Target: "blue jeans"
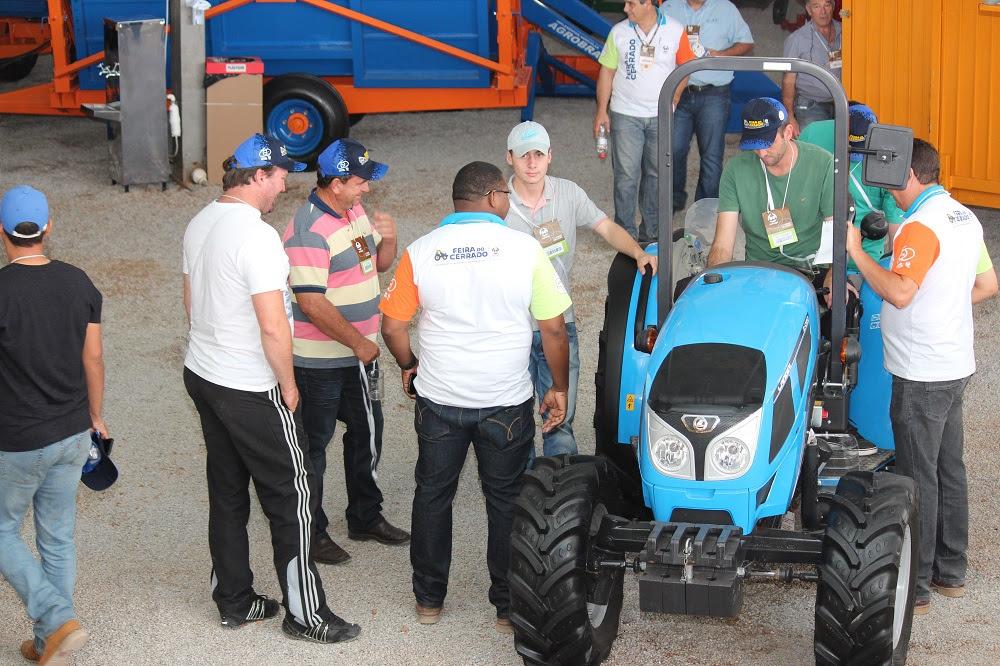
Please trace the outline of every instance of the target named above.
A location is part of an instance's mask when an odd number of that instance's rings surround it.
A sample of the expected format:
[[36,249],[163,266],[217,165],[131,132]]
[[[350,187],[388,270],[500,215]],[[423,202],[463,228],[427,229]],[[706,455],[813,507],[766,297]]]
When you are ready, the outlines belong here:
[[964,585],[966,581],[969,518],[967,477],[963,456],[964,435],[963,426],[963,397],[969,378],[950,381],[928,382],[913,381],[893,376],[890,412],[896,449],[896,471],[913,479],[918,491],[918,513],[920,529],[920,559],[916,583],[915,599],[929,599],[931,579],[949,585]]
[[507,579],[510,557],[510,540],[515,500],[520,490],[520,477],[526,467],[535,432],[532,398],[519,405],[477,409],[440,405],[418,396],[415,403],[414,422],[419,448],[415,472],[416,489],[413,501],[410,556],[413,570],[412,583],[416,601],[423,606],[437,608],[442,606],[447,592],[452,550],[452,505],[470,442],[474,448],[488,517],[488,533],[486,559],[491,581],[489,600],[495,606],[498,618],[509,616],[509,591]]
[[688,157],[693,134],[697,139],[700,157],[699,176],[694,199],[718,198],[725,148],[725,132],[731,105],[730,91],[731,85],[713,86],[697,91],[687,89],[683,93],[673,119],[673,210],[683,209],[687,202],[686,184]]
[[[577,330],[575,323],[567,321],[566,326],[569,350],[569,381],[566,414],[563,424],[551,432],[543,433],[543,455],[550,456],[565,454],[575,455],[578,451],[572,427],[576,403],[580,363]],[[529,371],[539,403],[552,385],[552,376],[544,355],[540,331],[534,331],[529,364]],[[534,446],[530,458],[534,459]]]
[[[36,450],[24,452],[0,452],[0,571],[21,598],[29,616],[34,622],[35,647],[43,648],[45,639],[66,622],[75,617],[72,598],[76,575],[76,552],[74,538],[77,490],[83,466],[90,450],[90,431],[88,430]],[[21,538],[20,531],[22,522],[30,506],[34,507],[36,542],[41,561],[36,560]]]
[[[641,118],[611,112],[611,149],[614,185],[615,222],[621,226],[632,236],[642,241],[657,239],[658,230],[657,207],[657,118]],[[642,227],[637,228],[635,219],[637,194]]]
[[300,393],[303,425],[309,441],[309,455],[314,472],[310,489],[313,496],[316,534],[326,533],[330,522],[322,506],[327,446],[333,437],[338,419],[345,424],[343,455],[348,504],[345,512],[348,529],[354,531],[367,531],[382,521],[381,508],[383,496],[377,484],[377,466],[382,450],[383,416],[380,402],[372,402],[367,395],[367,378],[365,369],[359,362],[352,366],[340,368],[293,368]]

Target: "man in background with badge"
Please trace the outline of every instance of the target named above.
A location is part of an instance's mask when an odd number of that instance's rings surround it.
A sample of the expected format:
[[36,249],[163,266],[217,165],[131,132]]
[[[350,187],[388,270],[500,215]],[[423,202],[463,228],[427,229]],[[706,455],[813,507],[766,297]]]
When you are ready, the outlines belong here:
[[[534,236],[542,246],[563,284],[569,289],[577,227],[588,227],[599,235],[614,249],[634,258],[640,271],[657,270],[657,259],[644,251],[625,229],[614,223],[598,208],[578,185],[569,180],[546,176],[552,157],[549,134],[538,122],[526,121],[514,127],[508,136],[506,160],[513,167],[513,174],[508,183],[510,205],[505,221],[509,228]],[[565,420],[560,426],[543,434],[543,452],[546,456],[578,453],[572,427],[580,365],[577,330],[571,305],[564,313],[569,347],[569,385]],[[553,385],[552,375],[544,354],[541,334],[535,322],[529,369],[536,394],[540,400]]]
[[[805,8],[810,20],[786,38],[782,55],[787,58],[801,58],[826,69],[839,81],[842,75],[843,57],[841,39],[841,24],[834,20],[834,0],[807,0]],[[783,104],[792,111],[788,120],[795,138],[810,122],[834,118],[834,108],[831,91],[821,82],[811,75],[788,72],[783,75],[781,86]]]
[[751,261],[768,261],[812,272],[813,266],[829,264],[832,260],[833,156],[819,147],[793,140],[793,131],[786,108],[774,98],[751,99],[743,108],[743,130],[740,143],[741,153],[733,157],[725,166],[721,180],[716,232],[708,260],[709,267],[731,261],[738,225],[742,225],[746,238],[746,260]]
[[371,159],[364,145],[349,139],[341,139],[328,146],[317,158],[317,186],[295,214],[282,237],[290,264],[289,285],[294,296],[292,311],[294,320],[293,361],[296,380],[301,394],[304,426],[309,440],[309,455],[315,472],[312,492],[316,518],[312,553],[316,562],[340,565],[351,557],[328,534],[329,521],[322,507],[326,452],[338,420],[344,422],[344,462],[348,501],[346,515],[349,539],[372,540],[393,546],[408,543],[410,534],[388,523],[381,514],[382,494],[376,483],[376,470],[382,447],[383,417],[380,403],[369,389],[369,376],[377,368],[380,288],[378,274],[389,269],[396,255],[396,224],[391,216],[377,211],[370,220],[361,204],[361,197],[369,191],[369,182],[382,179],[389,167]]
[[[734,76],[733,72],[702,70],[691,75],[688,86],[683,90],[674,115],[672,144],[674,152],[673,185],[673,211],[682,210],[687,202],[686,182],[688,157],[692,136],[696,136],[699,149],[699,175],[694,200],[717,198],[725,149],[725,134],[731,108],[731,86]],[[663,4],[663,12],[683,25],[692,51],[696,57],[745,56],[753,49],[753,39],[750,29],[737,8],[728,0],[666,0]]]

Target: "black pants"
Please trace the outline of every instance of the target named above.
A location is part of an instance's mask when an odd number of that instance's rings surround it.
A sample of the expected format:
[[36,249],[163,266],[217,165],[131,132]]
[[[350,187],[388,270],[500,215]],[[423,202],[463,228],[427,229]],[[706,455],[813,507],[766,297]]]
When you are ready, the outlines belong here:
[[380,402],[372,402],[368,395],[368,382],[365,367],[358,362],[347,368],[309,368],[295,367],[295,377],[300,391],[302,419],[309,443],[309,455],[314,473],[311,477],[314,503],[315,529],[318,534],[328,531],[329,520],[323,508],[323,483],[327,465],[326,452],[338,420],[345,424],[343,455],[348,504],[345,512],[348,528],[353,531],[367,531],[382,521],[381,508],[383,497],[377,483],[377,466],[382,449],[383,416]]
[[533,398],[519,405],[477,409],[441,405],[417,396],[415,407],[415,421],[419,450],[415,473],[416,487],[412,510],[411,564],[413,568],[413,588],[417,602],[426,607],[441,607],[446,596],[452,552],[452,505],[470,442],[474,448],[487,511],[488,533],[486,560],[491,580],[489,600],[496,608],[498,617],[509,616],[509,590],[507,581],[514,502],[520,489],[520,477],[527,465],[535,434]]
[[270,523],[274,563],[286,610],[300,623],[307,626],[318,625],[330,615],[319,576],[309,556],[312,519],[308,476],[312,474],[306,453],[306,440],[299,418],[283,405],[278,388],[263,392],[248,392],[225,387],[206,381],[185,367],[184,376],[185,387],[199,413],[206,446],[209,501],[209,544],[213,567],[212,581],[213,597],[221,612],[241,615],[248,611],[255,594],[249,560],[247,525],[250,509],[249,482],[253,480],[260,504]]

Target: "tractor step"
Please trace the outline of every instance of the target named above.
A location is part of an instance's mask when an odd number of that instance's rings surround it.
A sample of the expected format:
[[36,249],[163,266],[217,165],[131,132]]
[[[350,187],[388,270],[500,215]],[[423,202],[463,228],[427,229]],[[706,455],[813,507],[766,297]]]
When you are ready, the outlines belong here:
[[863,456],[853,455],[844,455],[839,452],[834,452],[824,461],[820,463],[818,474],[818,482],[820,487],[835,489],[840,479],[848,473],[853,471],[866,472],[883,471],[893,461],[895,454],[894,450],[877,449],[875,453]]

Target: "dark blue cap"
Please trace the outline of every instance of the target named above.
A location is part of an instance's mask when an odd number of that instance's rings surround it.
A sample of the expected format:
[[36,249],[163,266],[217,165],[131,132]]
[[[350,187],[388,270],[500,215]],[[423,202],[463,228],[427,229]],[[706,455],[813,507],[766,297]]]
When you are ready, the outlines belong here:
[[781,102],[773,98],[767,97],[760,97],[748,101],[744,106],[742,112],[743,129],[739,146],[741,150],[764,150],[768,148],[774,143],[779,127],[789,119],[787,111]]
[[272,166],[279,167],[291,172],[298,172],[306,169],[306,164],[295,161],[288,157],[287,148],[277,139],[258,133],[250,137],[238,146],[234,152],[235,166],[241,169],[270,167]]
[[[877,123],[877,119],[873,111],[867,106],[863,104],[858,103],[849,105],[849,138],[850,148],[855,149],[864,148],[868,130],[873,123]],[[850,157],[851,161],[857,162],[862,160],[864,156],[860,154],[851,153]]]
[[326,177],[341,177],[345,178],[353,175],[369,181],[376,181],[385,176],[388,170],[388,166],[370,159],[367,149],[359,142],[349,139],[339,139],[326,148],[318,157],[317,165],[320,175]]
[[117,468],[110,458],[110,453],[115,440],[109,438],[105,438],[98,432],[92,430],[90,452],[82,470],[81,477],[82,482],[91,490],[100,491],[109,488],[118,479],[119,473]]

